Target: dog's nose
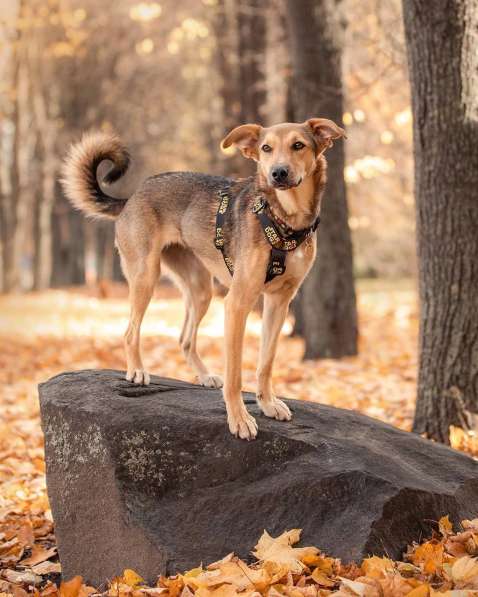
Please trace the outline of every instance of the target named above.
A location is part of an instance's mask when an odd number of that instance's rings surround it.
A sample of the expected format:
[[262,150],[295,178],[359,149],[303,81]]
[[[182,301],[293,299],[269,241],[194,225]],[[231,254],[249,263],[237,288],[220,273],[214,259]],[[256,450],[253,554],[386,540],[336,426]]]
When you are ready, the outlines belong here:
[[274,168],[273,169],[271,173],[274,182],[278,183],[282,183],[286,181],[289,173],[287,167],[283,166],[278,166]]

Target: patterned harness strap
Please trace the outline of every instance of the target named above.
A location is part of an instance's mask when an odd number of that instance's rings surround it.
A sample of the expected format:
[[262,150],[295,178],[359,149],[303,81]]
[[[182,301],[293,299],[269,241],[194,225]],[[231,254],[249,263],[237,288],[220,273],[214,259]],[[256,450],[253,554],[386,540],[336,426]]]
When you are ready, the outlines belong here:
[[297,231],[290,229],[285,235],[281,230],[277,223],[267,212],[268,205],[263,198],[258,197],[254,203],[252,211],[255,213],[259,220],[265,236],[271,247],[271,252],[268,266],[266,274],[266,283],[285,272],[286,268],[285,264],[287,252],[293,251],[303,243],[317,228],[320,222],[320,217],[318,216],[312,225],[308,228]]
[[225,264],[232,277],[235,269],[232,261],[226,254],[225,249],[224,228],[225,218],[230,202],[229,194],[223,190],[218,191],[220,201],[216,217],[216,232],[214,244],[217,249],[221,251]]
[[[256,197],[252,210],[258,218],[265,236],[271,247],[270,257],[266,273],[265,284],[287,271],[285,264],[287,252],[295,250],[316,230],[320,222],[319,216],[310,227],[297,231],[291,229],[284,235],[279,226],[267,212],[268,203],[261,197]],[[226,266],[232,276],[234,272],[234,266],[232,261],[226,254],[223,228],[227,211],[231,203],[230,197],[227,191],[221,190],[218,193],[220,201],[216,217],[216,228],[215,245],[217,249],[221,251]]]

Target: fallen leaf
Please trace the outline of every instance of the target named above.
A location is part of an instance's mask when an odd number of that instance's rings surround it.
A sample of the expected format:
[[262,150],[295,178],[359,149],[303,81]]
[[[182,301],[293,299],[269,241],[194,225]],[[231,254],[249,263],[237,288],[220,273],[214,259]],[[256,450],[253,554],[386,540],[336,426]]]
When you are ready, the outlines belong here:
[[[168,589],[163,587],[140,587],[138,590],[142,593],[144,593],[148,595],[157,596],[166,593],[168,593]],[[187,597],[187,594],[183,594],[186,588],[185,586],[181,594],[181,597]]]
[[446,537],[451,534],[452,534],[453,530],[452,524],[450,520],[448,514],[447,516],[443,516],[439,521],[439,530],[442,535]]
[[55,574],[61,573],[61,563],[54,563],[49,561],[45,561],[31,567],[32,571],[36,574],[43,575],[51,574],[52,573],[57,573]]
[[416,547],[412,559],[413,563],[417,565],[422,563],[425,574],[434,574],[442,567],[443,563],[444,548],[443,544],[430,541]]
[[22,524],[17,534],[18,539],[20,543],[26,547],[32,547],[35,541],[35,537],[31,521],[28,517]]
[[60,597],[78,597],[81,588],[83,583],[83,578],[80,576],[76,576],[68,581],[62,581],[60,585],[59,594],[60,592]]
[[223,585],[219,587],[212,589],[204,587],[199,588],[195,593],[196,597],[236,597],[238,594],[237,588],[231,585]]
[[317,568],[312,572],[311,577],[316,583],[322,586],[329,587],[333,587],[336,583],[336,582],[327,576]]
[[384,597],[406,597],[414,587],[403,577],[395,571],[390,571],[378,580],[382,588]]
[[244,561],[236,559],[220,564],[218,568],[205,571],[198,575],[184,579],[188,586],[195,588],[210,588],[225,584],[229,584],[233,586],[240,592],[249,589],[253,589],[258,585],[265,585],[270,584],[270,578],[265,569],[256,569],[250,568]]
[[222,559],[212,563],[207,566],[208,571],[209,570],[213,570],[219,568],[220,565],[229,562],[236,557],[234,553],[232,552],[231,552],[223,558]]
[[79,597],[89,597],[89,596],[98,592],[94,587],[88,586],[83,584],[80,589],[78,596]]
[[134,588],[140,584],[144,583],[144,579],[132,569],[125,569],[121,578],[119,581],[129,586]]
[[31,571],[24,571],[22,572],[8,569],[2,572],[3,576],[11,583],[33,585],[37,584],[41,582],[41,577],[36,575]]
[[415,588],[409,593],[408,593],[407,597],[428,597],[430,591],[429,589],[429,585],[427,584],[423,584],[420,586]]
[[291,546],[295,544],[300,540],[300,535],[301,531],[296,529],[284,532],[279,537],[273,538],[265,530],[256,546],[253,554],[260,562],[268,562],[279,567],[286,566],[292,573],[301,573],[305,566],[301,559],[318,554],[319,550],[314,547],[309,547],[295,548]]
[[357,581],[353,581],[345,578],[341,578],[341,588],[345,588],[349,590],[351,594],[361,597],[380,597],[377,589],[369,585],[362,582]]
[[56,555],[58,549],[55,547],[46,550],[43,546],[34,545],[30,556],[22,560],[21,564],[24,566],[33,566],[50,558]]
[[463,556],[455,561],[451,569],[451,576],[454,582],[461,586],[456,587],[458,588],[467,588],[471,589],[478,588],[478,559],[467,556]]
[[[161,575],[158,581],[158,585],[167,588],[169,593],[168,597],[178,597],[182,591],[184,587],[184,581],[182,577],[174,577],[168,578]],[[193,577],[187,580],[192,582]]]
[[372,556],[363,560],[361,567],[364,575],[373,578],[377,579],[382,577],[385,573],[394,569],[394,564],[390,559],[383,557]]

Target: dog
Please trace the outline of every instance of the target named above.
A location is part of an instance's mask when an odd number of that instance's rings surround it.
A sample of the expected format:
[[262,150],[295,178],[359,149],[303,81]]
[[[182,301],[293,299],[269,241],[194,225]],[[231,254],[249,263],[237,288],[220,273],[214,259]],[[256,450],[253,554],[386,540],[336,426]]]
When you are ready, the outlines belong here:
[[[119,252],[123,271],[129,285],[130,317],[125,336],[127,368],[126,379],[136,384],[149,384],[150,378],[143,365],[140,350],[140,329],[142,320],[163,266],[170,272],[183,294],[186,305],[186,313],[180,336],[180,344],[188,363],[196,373],[200,384],[214,388],[222,387],[230,433],[248,441],[257,437],[257,422],[247,411],[241,395],[241,373],[243,342],[247,316],[262,293],[263,297],[263,325],[257,375],[257,402],[264,415],[283,421],[291,420],[291,412],[287,405],[275,396],[272,387],[272,369],[279,336],[291,302],[314,261],[316,253],[316,231],[326,179],[325,151],[337,139],[345,136],[345,131],[332,121],[324,118],[313,118],[301,123],[284,123],[266,127],[255,124],[244,124],[233,129],[222,141],[223,150],[233,146],[257,163],[257,173],[253,177],[235,180],[219,176],[188,172],[168,172],[147,178],[129,199],[112,198],[102,189],[97,179],[97,167],[106,159],[113,165],[102,181],[109,185],[125,175],[129,162],[128,151],[116,136],[99,132],[86,134],[79,143],[72,145],[63,166],[62,183],[66,195],[75,207],[90,216],[115,220],[115,243]],[[209,372],[198,354],[196,343],[199,324],[206,313],[212,297],[212,281],[214,276],[229,289],[225,301],[225,380]]]

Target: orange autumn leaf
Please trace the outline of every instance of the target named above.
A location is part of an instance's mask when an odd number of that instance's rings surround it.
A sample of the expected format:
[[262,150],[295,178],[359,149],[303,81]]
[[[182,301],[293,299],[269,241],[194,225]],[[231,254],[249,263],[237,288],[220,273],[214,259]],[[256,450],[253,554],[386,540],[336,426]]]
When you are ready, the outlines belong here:
[[329,577],[323,572],[322,572],[317,568],[312,572],[311,577],[318,585],[326,587],[331,587],[335,585],[336,584],[334,580],[333,580]]
[[68,581],[63,581],[60,585],[59,593],[60,591],[60,597],[78,597],[83,583],[83,578],[80,576],[76,576]]
[[132,569],[125,569],[121,578],[118,581],[129,586],[133,588],[144,582],[144,579]]
[[35,537],[32,524],[30,519],[26,518],[22,524],[17,534],[18,539],[21,544],[25,546],[33,546],[35,541]]
[[443,536],[447,536],[451,534],[453,530],[453,526],[450,520],[448,514],[447,516],[443,516],[439,521],[439,530],[440,532]]
[[394,566],[393,562],[389,558],[373,556],[364,560],[362,564],[362,569],[364,576],[377,579],[383,577],[386,572],[393,570]]
[[433,541],[429,541],[416,548],[412,558],[413,563],[417,565],[422,563],[424,572],[428,574],[434,574],[443,566],[444,546],[440,543],[434,543]]
[[164,587],[168,589],[168,597],[178,597],[183,589],[184,587],[184,582],[181,577],[171,578],[160,576],[158,583],[158,587]]
[[22,565],[27,566],[34,566],[38,564],[47,560],[56,555],[58,549],[55,547],[47,549],[41,546],[34,545],[30,556],[22,561]]
[[428,597],[430,592],[430,589],[428,584],[424,584],[420,586],[413,589],[407,595],[407,597]]

